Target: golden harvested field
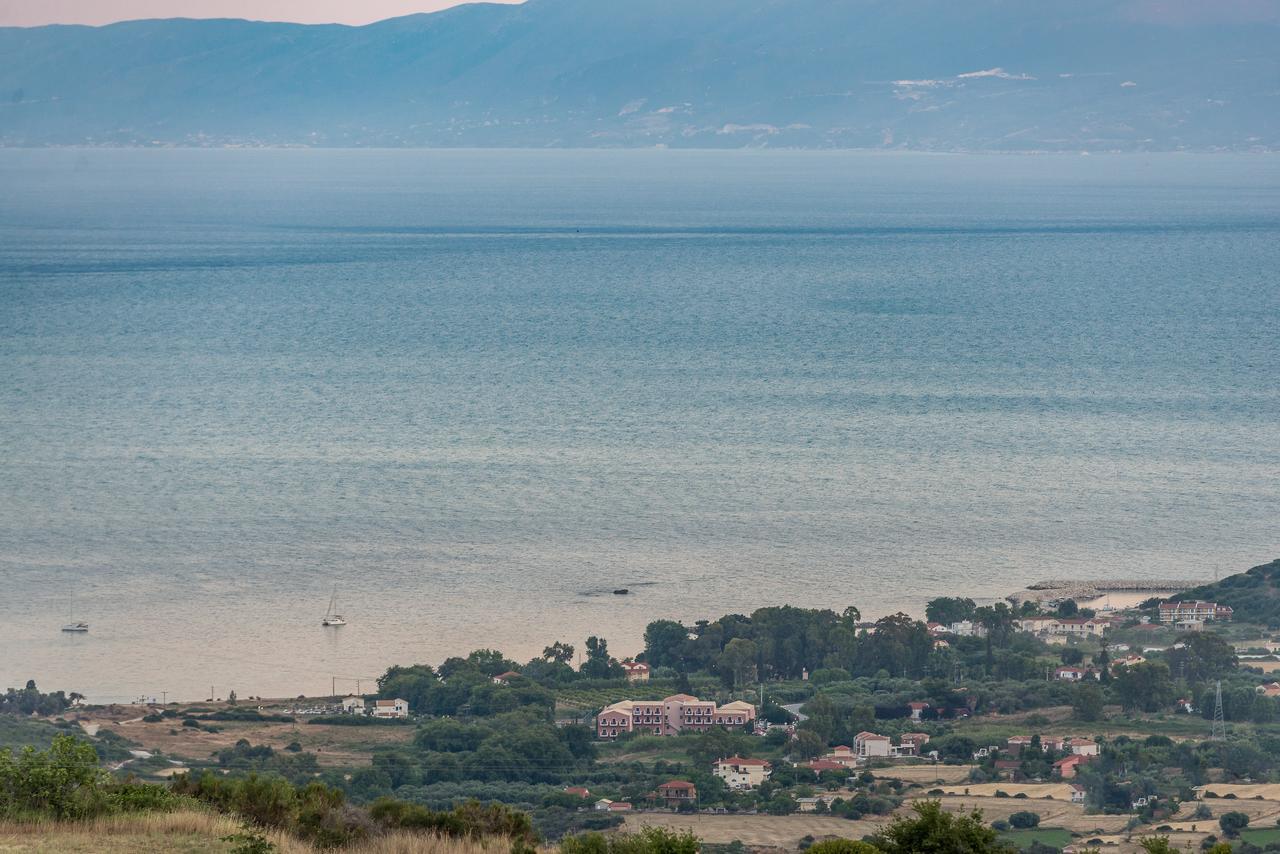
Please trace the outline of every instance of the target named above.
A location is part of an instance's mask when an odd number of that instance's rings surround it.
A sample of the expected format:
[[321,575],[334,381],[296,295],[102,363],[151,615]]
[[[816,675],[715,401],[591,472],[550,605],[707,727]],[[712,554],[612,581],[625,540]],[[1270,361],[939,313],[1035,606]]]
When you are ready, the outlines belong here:
[[919,783],[926,786],[940,780],[943,784],[964,782],[968,777],[973,765],[956,766],[938,765],[936,768],[930,765],[914,765],[871,769],[871,773],[878,779],[897,779],[912,783]]
[[949,795],[965,795],[996,799],[996,792],[1002,791],[1011,796],[1025,794],[1027,799],[1036,800],[1049,798],[1070,803],[1072,789],[1068,783],[1057,783],[1023,784],[1008,782],[944,786],[943,791]]
[[[725,843],[738,840],[749,846],[795,849],[804,836],[856,838],[875,832],[889,817],[854,822],[831,816],[811,814],[795,814],[787,816],[750,815],[683,815],[668,813],[637,813],[626,816],[626,830],[633,831],[643,827],[656,826],[690,831],[706,842]],[[1129,816],[1103,816],[1085,815],[1082,806],[1059,800],[1040,800],[1008,798],[947,796],[940,799],[944,809],[954,812],[982,811],[986,822],[1007,818],[1014,813],[1025,810],[1038,813],[1044,827],[1059,827],[1078,833],[1114,834],[1122,831]],[[909,801],[897,813],[909,813]]]
[[[178,813],[117,816],[88,822],[66,823],[0,823],[0,852],[21,852],[25,854],[152,854],[156,852],[180,854],[223,854],[233,847],[221,838],[241,832],[241,825],[233,819],[206,812],[191,811]],[[457,840],[395,832],[342,850],[348,854],[508,854],[511,844],[506,840]],[[277,833],[267,835],[281,854],[317,854],[319,849]]]
[[[1198,795],[1200,800],[1204,800],[1212,806],[1215,800],[1222,800],[1226,794],[1234,794],[1237,798],[1229,800],[1222,805],[1226,807],[1230,800],[1239,800],[1254,799],[1260,797],[1265,800],[1272,801],[1280,801],[1280,784],[1211,784],[1206,784]],[[1207,792],[1216,794],[1218,798],[1206,797]]]
[[633,832],[641,828],[657,826],[678,830],[689,830],[705,842],[714,843],[726,843],[738,840],[749,846],[784,848],[795,850],[803,837],[810,835],[819,838],[827,837],[858,838],[875,831],[883,822],[859,821],[855,822],[835,817],[810,814],[799,814],[784,816],[754,815],[684,815],[656,812],[652,813],[637,813],[626,816],[625,830]]

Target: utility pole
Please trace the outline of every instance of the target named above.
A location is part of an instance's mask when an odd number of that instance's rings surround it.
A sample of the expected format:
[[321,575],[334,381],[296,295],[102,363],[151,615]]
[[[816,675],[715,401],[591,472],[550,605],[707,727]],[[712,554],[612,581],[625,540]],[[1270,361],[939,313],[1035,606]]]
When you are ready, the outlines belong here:
[[331,676],[331,697],[336,697],[336,676]]
[[1222,694],[1221,682],[1219,679],[1216,683],[1214,715],[1211,732],[1211,740],[1222,741],[1226,740],[1225,722],[1224,718]]
[[167,691],[162,691],[162,693],[163,705],[167,705]]

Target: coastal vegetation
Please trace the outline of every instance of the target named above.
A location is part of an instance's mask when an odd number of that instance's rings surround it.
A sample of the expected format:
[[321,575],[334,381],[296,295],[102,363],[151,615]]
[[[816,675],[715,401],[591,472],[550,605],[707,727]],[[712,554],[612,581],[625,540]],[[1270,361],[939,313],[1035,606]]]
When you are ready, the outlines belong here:
[[[528,846],[559,843],[569,852],[681,851],[688,841],[632,820],[671,809],[697,824],[727,814],[757,821],[837,822],[805,847],[836,852],[925,850],[921,838],[967,839],[965,851],[1048,851],[1121,831],[1156,841],[1181,832],[1247,853],[1278,843],[1256,798],[1280,815],[1280,701],[1255,662],[1268,654],[1270,613],[1187,629],[1153,623],[1153,604],[1111,615],[1106,635],[1054,639],[1022,630],[1020,620],[1038,615],[1085,622],[1093,615],[1075,605],[983,606],[955,597],[928,603],[933,626],[902,614],[865,622],[853,606],[839,611],[778,607],[686,625],[657,619],[645,634],[646,681],[631,683],[603,637],[588,638],[585,661],[575,668],[576,645],[557,639],[523,665],[489,648],[438,663],[390,667],[378,682],[377,699],[407,699],[412,717],[391,723],[352,714],[296,715],[286,704],[167,706],[87,732],[77,724],[94,714],[67,695],[42,693],[33,683],[8,693],[0,735],[31,748],[0,755],[6,781],[0,817],[21,821],[94,821],[141,812],[171,813],[200,808],[233,817],[278,844],[358,848],[398,834],[485,838],[496,835]],[[757,707],[758,724],[668,735],[629,733],[601,740],[590,723],[603,706],[625,699],[661,698],[689,692],[720,703],[743,699]],[[918,757],[862,762],[855,768],[819,759],[871,732],[890,739],[928,737]],[[768,778],[748,788],[732,788],[712,771],[715,761],[733,755],[771,763]],[[673,779],[693,785],[697,799],[666,807],[654,792]],[[73,774],[34,796],[39,767]]]

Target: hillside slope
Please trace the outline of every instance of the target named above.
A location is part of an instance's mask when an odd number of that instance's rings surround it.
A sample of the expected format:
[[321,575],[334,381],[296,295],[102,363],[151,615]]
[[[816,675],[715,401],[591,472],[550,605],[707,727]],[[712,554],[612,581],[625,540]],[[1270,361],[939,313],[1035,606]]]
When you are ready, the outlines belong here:
[[1229,576],[1217,582],[1194,588],[1172,597],[1173,601],[1188,601],[1203,600],[1227,605],[1233,608],[1235,620],[1259,623],[1280,627],[1280,557],[1267,564],[1256,566],[1245,572]]
[[70,26],[0,29],[0,144],[76,144],[547,145],[669,145],[719,147],[762,145],[1012,150],[1280,148],[1280,4],[1272,2],[1150,3],[1139,0],[977,0],[963,5],[937,0],[646,0],[532,0],[520,6],[478,4],[356,27],[207,20],[136,21],[97,28]]

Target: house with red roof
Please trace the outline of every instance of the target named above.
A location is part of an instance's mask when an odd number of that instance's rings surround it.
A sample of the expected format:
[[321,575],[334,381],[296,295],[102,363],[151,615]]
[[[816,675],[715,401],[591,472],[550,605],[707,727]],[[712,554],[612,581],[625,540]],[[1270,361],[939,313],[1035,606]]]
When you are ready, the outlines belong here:
[[1054,774],[1065,780],[1074,778],[1080,765],[1088,762],[1091,757],[1077,754],[1076,753],[1054,762],[1053,769]]
[[624,671],[625,677],[628,682],[640,682],[649,680],[651,671],[649,665],[645,663],[628,660],[620,663]]

